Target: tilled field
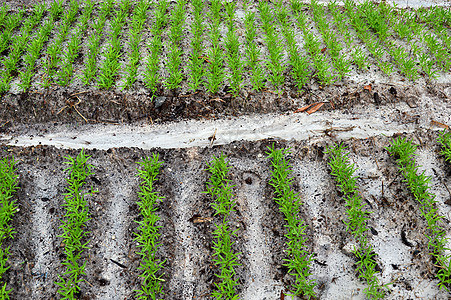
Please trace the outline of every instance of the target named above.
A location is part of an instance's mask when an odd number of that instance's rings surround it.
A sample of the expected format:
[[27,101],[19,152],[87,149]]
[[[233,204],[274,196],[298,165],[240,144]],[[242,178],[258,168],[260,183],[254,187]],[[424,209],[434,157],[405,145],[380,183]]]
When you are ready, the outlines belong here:
[[[82,242],[88,244],[78,261],[87,264],[74,299],[136,299],[143,280],[139,276],[142,259],[136,234],[143,219],[139,201],[141,179],[137,177],[142,159],[157,153],[162,164],[153,188],[163,199],[154,205],[160,234],[155,259],[165,261],[156,276],[161,276],[162,291],[156,299],[213,299],[218,290],[220,266],[215,264],[216,228],[225,218],[215,212],[213,197],[207,193],[211,174],[207,169],[214,157],[225,156],[230,168],[228,175],[234,208],[227,217],[238,265],[234,267],[237,297],[241,299],[286,299],[295,281],[284,260],[288,258],[287,218],[273,199],[277,196],[271,181],[272,160],[267,158],[269,147],[290,148],[291,187],[302,202],[298,216],[306,224],[304,249],[311,255],[308,278],[316,284],[313,290],[317,299],[366,299],[367,281],[360,278],[354,249],[360,242],[346,227],[349,209],[346,195],[336,183],[331,167],[328,147],[343,142],[355,167],[357,191],[368,214],[366,236],[374,255],[375,276],[387,299],[449,299],[448,284],[439,290],[438,261],[430,255],[430,227],[421,212],[422,206],[410,191],[393,157],[387,150],[394,137],[406,138],[416,144],[418,172],[430,176],[429,191],[434,194],[440,227],[445,238],[451,238],[451,164],[446,161],[437,137],[451,125],[450,40],[450,12],[445,3],[429,3],[443,8],[399,8],[371,3],[337,5],[280,1],[266,3],[237,1],[234,5],[215,1],[134,2],[63,2],[58,13],[56,2],[46,3],[41,17],[32,9],[36,2],[8,1],[10,8],[0,12],[1,46],[0,57],[0,128],[1,158],[15,158],[18,178],[18,190],[14,195],[17,207],[11,225],[14,229],[13,238],[1,239],[3,249],[10,247],[3,279],[11,299],[61,299],[57,283],[65,270],[67,243],[63,241],[69,171],[66,157],[76,157],[83,148],[94,168],[83,186],[89,217]],[[133,30],[139,32],[135,80],[123,90],[133,71]],[[45,25],[50,28],[36,56],[32,56],[33,42],[43,35]],[[24,7],[23,18],[12,28],[8,26]],[[145,8],[143,24],[136,23],[140,5]],[[195,75],[201,84],[192,89]],[[86,77],[93,66],[93,78]],[[172,29],[181,21],[181,30]],[[255,36],[248,34],[254,25]],[[254,61],[250,53],[258,53]]]

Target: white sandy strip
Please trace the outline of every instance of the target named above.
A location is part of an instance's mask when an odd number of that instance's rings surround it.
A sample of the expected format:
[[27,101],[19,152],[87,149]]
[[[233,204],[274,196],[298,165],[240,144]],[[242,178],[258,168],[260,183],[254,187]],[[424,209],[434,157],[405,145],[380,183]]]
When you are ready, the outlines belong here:
[[214,145],[222,145],[241,140],[254,141],[270,138],[277,138],[287,140],[309,140],[313,142],[323,138],[328,135],[340,140],[355,138],[363,139],[381,135],[391,136],[396,133],[408,133],[423,127],[430,127],[429,123],[421,124],[408,123],[404,124],[394,120],[397,114],[401,114],[401,112],[392,108],[381,108],[362,113],[356,112],[351,113],[333,112],[316,113],[309,115],[304,113],[283,115],[259,115],[212,121],[185,121],[160,125],[123,126],[109,125],[85,125],[68,128],[67,126],[55,127],[45,134],[28,134],[17,136],[0,136],[0,141],[10,145],[22,146],[51,145],[59,148],[92,149],[106,150],[117,147],[136,147],[144,149],[161,148],[172,148],[205,147],[211,144],[210,137],[215,135]]

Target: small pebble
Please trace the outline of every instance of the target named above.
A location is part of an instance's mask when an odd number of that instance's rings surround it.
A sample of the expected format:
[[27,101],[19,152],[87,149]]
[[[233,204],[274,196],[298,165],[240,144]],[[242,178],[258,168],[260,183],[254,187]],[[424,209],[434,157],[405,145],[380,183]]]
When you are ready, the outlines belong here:
[[117,239],[116,238],[113,234],[112,239],[113,240]]
[[262,156],[262,154],[260,153],[256,156],[259,158],[263,157]]

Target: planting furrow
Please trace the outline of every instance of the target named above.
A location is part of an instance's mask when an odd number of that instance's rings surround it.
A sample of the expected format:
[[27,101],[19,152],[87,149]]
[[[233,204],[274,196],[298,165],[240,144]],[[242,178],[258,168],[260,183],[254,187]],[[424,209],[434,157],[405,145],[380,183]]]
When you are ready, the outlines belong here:
[[190,90],[195,91],[199,89],[203,81],[202,78],[205,72],[203,65],[204,60],[203,53],[204,49],[203,40],[204,30],[206,26],[203,23],[204,19],[203,14],[204,4],[202,0],[194,0],[190,3],[193,7],[193,21],[191,25],[191,32],[193,36],[191,42],[192,51],[188,63],[187,69],[189,70],[188,75],[188,85]]
[[[40,83],[44,87],[48,87],[54,82],[55,78],[56,68],[62,61],[61,55],[63,52],[63,43],[69,35],[74,22],[79,11],[80,3],[76,0],[71,0],[69,7],[65,12],[61,18],[61,22],[59,26],[55,28],[56,36],[48,46],[45,57],[43,62],[44,74],[43,82]],[[53,5],[58,5],[60,4],[54,1]]]
[[50,8],[50,17],[43,25],[40,29],[36,36],[27,46],[27,54],[24,58],[25,67],[23,71],[19,71],[19,75],[21,82],[17,85],[24,91],[28,90],[31,86],[32,77],[35,75],[36,62],[41,55],[41,51],[44,46],[44,44],[48,41],[50,34],[55,27],[55,23],[63,10],[62,2],[55,1]]
[[138,70],[138,66],[141,60],[140,53],[140,46],[143,39],[143,34],[142,32],[147,19],[147,12],[150,7],[150,2],[146,1],[140,1],[135,7],[132,14],[131,25],[129,32],[129,49],[128,58],[129,62],[125,68],[125,73],[126,73],[123,85],[122,86],[123,89],[130,89],[137,80]]
[[4,158],[0,160],[0,240],[0,299],[9,299],[9,293],[12,291],[7,289],[7,285],[2,278],[4,274],[9,268],[7,265],[9,253],[9,247],[5,247],[3,246],[6,239],[13,238],[16,233],[11,225],[12,219],[18,208],[14,199],[14,195],[19,188],[18,185],[18,176],[16,173],[16,161],[13,159]]
[[257,92],[261,90],[265,85],[264,81],[265,77],[264,71],[260,62],[262,56],[261,51],[257,46],[255,41],[257,37],[257,27],[255,23],[255,12],[252,12],[245,7],[245,20],[244,18],[245,33],[246,65],[249,70],[250,76],[250,81],[252,85],[252,89]]
[[255,171],[261,168],[266,170],[266,164],[262,164],[254,162],[248,162],[242,159],[234,161],[235,174],[242,171],[242,177],[238,173],[237,177],[245,180],[243,181],[238,181],[237,188],[236,201],[245,226],[244,227],[246,231],[241,236],[246,239],[244,254],[247,259],[249,276],[243,291],[240,295],[240,299],[272,299],[280,295],[280,291],[284,288],[280,283],[274,279],[274,271],[272,268],[273,262],[270,242],[268,242],[268,233],[264,231],[263,226],[267,226],[264,218],[267,216],[272,216],[271,208],[267,207],[264,202],[265,196],[265,187],[264,182]]
[[272,168],[270,184],[274,189],[274,201],[278,204],[280,211],[284,214],[287,243],[286,248],[287,258],[283,259],[286,263],[283,265],[288,268],[288,274],[294,277],[294,282],[290,289],[290,293],[297,296],[303,296],[309,299],[316,297],[314,290],[316,284],[315,280],[309,279],[310,274],[311,263],[313,259],[313,254],[309,254],[307,244],[306,232],[307,226],[300,216],[301,207],[302,203],[298,194],[293,191],[292,186],[293,180],[290,176],[292,172],[290,162],[286,157],[290,152],[286,149],[275,149],[274,145],[268,148],[267,156],[271,159]]
[[71,77],[73,76],[74,70],[74,64],[75,60],[79,55],[82,44],[81,44],[83,37],[87,31],[88,26],[88,22],[91,18],[92,13],[94,8],[94,4],[93,0],[85,0],[84,5],[84,9],[79,19],[79,22],[69,41],[68,40],[67,48],[64,52],[60,60],[59,70],[57,73],[57,83],[62,86],[67,86],[70,82]]
[[87,57],[85,61],[85,67],[81,78],[84,85],[89,85],[94,78],[97,72],[97,57],[100,52],[100,43],[103,36],[103,32],[105,25],[107,19],[111,13],[112,8],[114,4],[114,0],[108,0],[101,3],[100,6],[100,11],[95,22],[93,22],[91,26],[93,30],[92,35],[88,39],[88,50]]
[[281,86],[285,80],[284,74],[285,68],[284,56],[283,51],[284,50],[281,42],[279,38],[279,34],[276,30],[276,26],[275,17],[271,10],[270,5],[265,1],[259,1],[258,8],[260,15],[262,23],[264,35],[264,39],[269,53],[269,59],[267,59],[265,65],[268,70],[268,79],[272,84],[277,91],[280,91]]
[[119,59],[121,56],[122,44],[121,46],[123,28],[126,22],[126,19],[129,14],[129,10],[131,5],[131,0],[122,0],[116,13],[111,20],[109,36],[108,44],[102,55],[106,58],[101,63],[99,70],[99,73],[96,79],[99,88],[105,89],[109,89],[115,84],[117,73],[118,75],[121,65]]
[[67,180],[68,186],[66,189],[64,206],[66,211],[60,227],[63,232],[59,237],[63,239],[65,259],[62,263],[65,269],[63,274],[59,276],[59,282],[55,282],[59,286],[58,293],[65,299],[75,299],[76,295],[80,290],[80,282],[84,281],[81,276],[85,275],[86,261],[80,264],[81,257],[84,250],[89,249],[88,245],[89,241],[86,240],[88,233],[86,230],[86,224],[89,220],[89,209],[85,197],[95,192],[85,192],[84,185],[86,179],[94,174],[92,170],[93,166],[87,163],[90,157],[85,155],[83,149],[75,158],[68,156],[65,163],[70,166],[65,170],[70,172]]
[[437,204],[434,194],[429,191],[431,177],[425,175],[424,171],[418,174],[419,167],[415,161],[415,153],[418,147],[406,139],[398,137],[392,140],[391,146],[386,148],[391,156],[395,156],[397,165],[414,197],[420,204],[419,210],[421,215],[426,219],[428,232],[426,235],[428,239],[428,248],[436,266],[436,276],[439,281],[438,285],[440,289],[445,289],[448,293],[451,281],[451,256],[448,251],[449,247],[449,240],[441,219],[445,218],[438,213]]
[[288,61],[292,68],[291,70],[291,74],[295,82],[298,91],[301,91],[304,86],[309,80],[309,70],[308,72],[309,63],[306,56],[300,53],[300,50],[297,44],[296,38],[287,9],[283,5],[283,1],[278,1],[276,4],[277,13],[276,11],[277,18],[282,28],[282,32],[284,36],[286,41],[286,45],[288,49],[289,59]]
[[220,88],[223,84],[225,78],[224,61],[224,51],[220,44],[221,36],[220,26],[221,24],[221,9],[222,5],[220,0],[212,0],[211,2],[209,16],[209,32],[208,34],[211,45],[208,49],[208,55],[209,63],[206,72],[206,77],[205,86],[208,92],[212,94],[217,94]]
[[28,41],[31,36],[33,30],[40,22],[43,17],[45,10],[45,4],[36,4],[33,9],[32,13],[27,19],[23,21],[23,26],[18,34],[11,38],[11,42],[9,56],[2,61],[5,68],[0,74],[1,77],[0,82],[0,94],[7,92],[11,86],[10,84],[17,71],[19,67],[19,63],[25,50]]
[[315,69],[318,80],[322,85],[329,85],[337,80],[337,75],[335,74],[335,70],[329,68],[331,64],[328,59],[324,54],[322,49],[324,49],[321,45],[320,39],[313,34],[309,29],[307,15],[303,11],[304,4],[302,4],[300,0],[293,0],[291,3],[292,11],[300,29],[302,30],[305,43],[304,46],[305,49],[309,54],[312,60],[313,65]]
[[441,145],[442,147],[441,154],[444,155],[446,161],[451,164],[451,132],[449,131],[442,131],[439,135],[438,141]]
[[365,204],[362,198],[359,194],[356,183],[358,178],[354,174],[356,170],[355,166],[350,161],[343,145],[336,145],[328,148],[326,152],[329,156],[329,165],[331,168],[331,173],[335,178],[338,186],[339,186],[348,207],[347,214],[347,221],[344,221],[347,231],[351,233],[360,246],[352,250],[357,259],[356,265],[359,274],[359,278],[366,280],[368,287],[364,288],[364,292],[369,299],[381,299],[385,297],[385,287],[381,285],[377,276],[375,255],[373,247],[368,239],[367,235],[368,227],[367,222],[370,212],[365,209]]
[[153,185],[157,178],[161,166],[163,162],[159,161],[159,155],[154,153],[151,157],[144,158],[141,162],[137,163],[143,168],[138,170],[138,175],[141,180],[139,196],[140,201],[137,203],[142,217],[142,221],[136,221],[139,225],[136,235],[135,241],[139,244],[141,260],[139,269],[142,273],[138,276],[141,278],[141,286],[137,293],[138,299],[156,299],[160,297],[163,289],[162,284],[163,282],[161,273],[165,262],[160,260],[157,256],[157,250],[160,245],[159,238],[160,236],[159,229],[163,226],[159,225],[160,218],[156,213],[158,206],[158,202],[162,201],[164,198],[154,191]]
[[181,83],[183,79],[183,74],[181,66],[182,62],[181,60],[183,51],[181,47],[181,42],[183,38],[183,28],[186,18],[185,7],[187,4],[187,0],[177,0],[175,7],[172,11],[170,18],[171,22],[169,24],[169,31],[168,35],[169,39],[169,43],[168,47],[169,51],[167,65],[169,76],[164,84],[167,89],[174,89],[179,88]]
[[148,45],[147,45],[149,53],[148,55],[144,77],[144,84],[150,91],[154,96],[157,92],[158,86],[161,82],[160,60],[161,53],[162,55],[163,45],[162,36],[163,30],[167,23],[168,19],[166,11],[168,9],[169,3],[167,0],[161,0],[156,4],[154,14],[155,18],[154,23],[151,29],[152,36],[150,41]]
[[207,169],[211,174],[210,180],[207,184],[207,192],[213,200],[211,205],[214,210],[214,216],[221,221],[215,224],[216,230],[212,233],[215,239],[213,248],[214,254],[213,260],[216,267],[216,275],[220,283],[215,282],[216,290],[213,291],[212,296],[216,299],[238,299],[237,287],[239,278],[235,271],[236,267],[240,265],[238,261],[238,255],[235,251],[234,246],[237,235],[238,229],[233,230],[229,218],[236,205],[232,192],[233,187],[230,183],[229,174],[230,167],[225,159],[225,157],[222,153],[220,157],[213,157],[213,160],[207,165]]

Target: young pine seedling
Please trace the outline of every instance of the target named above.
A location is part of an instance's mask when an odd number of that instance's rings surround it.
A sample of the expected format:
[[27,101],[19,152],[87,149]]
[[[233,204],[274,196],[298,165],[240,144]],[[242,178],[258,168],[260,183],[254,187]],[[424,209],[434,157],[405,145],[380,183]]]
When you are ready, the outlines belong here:
[[137,291],[137,296],[139,300],[157,299],[161,296],[163,288],[162,284],[164,281],[162,277],[161,271],[165,262],[160,260],[157,256],[158,247],[162,244],[158,241],[161,234],[160,235],[159,230],[162,226],[158,225],[160,218],[156,212],[158,209],[158,203],[164,199],[155,191],[154,186],[161,166],[163,162],[159,161],[159,154],[154,154],[150,157],[144,158],[142,161],[137,163],[142,167],[138,171],[138,175],[141,180],[140,186],[140,190],[138,194],[140,201],[137,203],[142,217],[142,221],[135,221],[139,226],[137,229],[135,241],[137,242],[140,249],[141,260],[139,269],[142,273],[138,276],[142,279],[141,289]]
[[202,78],[204,74],[203,62],[204,62],[202,57],[204,48],[203,43],[203,32],[205,28],[203,15],[203,11],[204,5],[202,0],[193,0],[192,2],[194,19],[191,25],[191,31],[193,35],[193,39],[191,41],[192,52],[188,64],[188,85],[191,91],[197,91],[202,83]]
[[355,248],[353,252],[357,259],[356,265],[359,274],[359,278],[365,279],[368,285],[363,291],[369,299],[383,299],[385,295],[385,286],[381,286],[377,277],[376,264],[374,257],[374,251],[367,237],[366,233],[368,230],[367,222],[370,212],[365,209],[365,203],[359,193],[357,187],[357,178],[354,174],[356,170],[355,166],[350,161],[344,146],[340,144],[328,148],[326,152],[329,156],[329,165],[331,168],[331,174],[334,176],[346,202],[347,212],[347,221],[344,221],[348,232],[352,233],[355,239],[359,244],[359,248]]
[[[429,241],[428,248],[435,261],[434,264],[437,268],[436,276],[439,281],[438,286],[449,292],[449,287],[451,283],[451,256],[448,252],[449,239],[446,236],[446,231],[442,224],[441,220],[443,216],[439,215],[438,210],[435,206],[436,204],[435,195],[429,191],[429,187],[431,179],[429,176],[426,176],[424,171],[419,173],[419,167],[415,161],[415,154],[417,146],[403,138],[399,137],[392,140],[391,145],[387,149],[390,155],[396,157],[396,161],[406,183],[413,195],[420,205],[419,212],[426,219],[428,232],[427,235]],[[447,142],[447,134],[441,136],[441,141]]]
[[306,242],[307,242],[306,233],[307,226],[300,216],[302,204],[299,195],[293,191],[291,187],[293,180],[291,176],[292,171],[290,165],[290,160],[285,157],[290,154],[289,149],[276,149],[273,144],[272,147],[268,147],[267,158],[270,158],[272,166],[270,184],[274,189],[274,199],[283,215],[286,222],[285,228],[288,230],[285,236],[287,239],[287,257],[283,260],[287,263],[283,264],[288,268],[288,274],[294,276],[295,280],[290,291],[293,295],[300,296],[304,296],[310,299],[315,299],[315,294],[314,289],[316,285],[315,281],[308,278],[311,274],[310,269],[313,258],[313,254],[309,254]]
[[69,177],[67,180],[68,186],[66,189],[64,207],[66,211],[60,227],[63,232],[59,237],[63,239],[65,259],[62,264],[65,268],[63,275],[59,275],[59,282],[55,282],[59,286],[58,293],[65,299],[76,299],[76,295],[80,290],[80,284],[83,280],[81,277],[85,274],[86,262],[79,264],[83,251],[90,248],[88,246],[89,241],[85,241],[89,232],[85,230],[89,219],[89,208],[85,197],[94,193],[94,191],[84,193],[83,188],[87,178],[94,174],[92,170],[93,166],[87,163],[90,157],[85,155],[83,150],[74,158],[69,156],[64,158],[68,159],[64,163],[69,166],[64,170],[69,172]]
[[207,184],[207,190],[205,193],[209,194],[213,201],[211,205],[215,212],[214,215],[218,217],[223,222],[215,224],[216,228],[213,234],[215,240],[213,243],[214,259],[213,259],[215,266],[220,269],[216,276],[219,280],[219,283],[215,283],[216,289],[211,295],[217,300],[227,299],[234,300],[238,299],[238,295],[236,289],[238,285],[238,279],[235,271],[235,267],[240,265],[238,262],[238,254],[234,252],[233,247],[234,242],[232,241],[236,236],[237,229],[233,231],[231,230],[228,219],[236,204],[233,198],[231,181],[228,177],[228,171],[231,169],[223,154],[219,157],[214,157],[212,162],[208,164],[207,169],[211,175],[210,180]]
[[7,263],[9,254],[9,247],[3,247],[4,241],[8,238],[13,238],[13,235],[16,233],[11,225],[11,222],[17,210],[16,200],[14,200],[14,195],[19,188],[18,185],[18,177],[15,165],[17,164],[14,159],[4,158],[0,160],[0,240],[0,299],[9,299],[9,294],[11,291],[6,288],[7,284],[1,281],[3,275],[8,269]]
[[451,164],[451,131],[447,131],[443,130],[439,135],[438,141],[441,145],[442,147],[441,154],[444,155],[446,161]]
[[261,65],[259,62],[260,60],[261,53],[255,42],[257,35],[255,20],[255,13],[248,10],[246,10],[245,17],[245,29],[246,51],[246,64],[250,71],[251,80],[252,88],[256,91],[260,91],[265,86],[264,82],[265,74]]

